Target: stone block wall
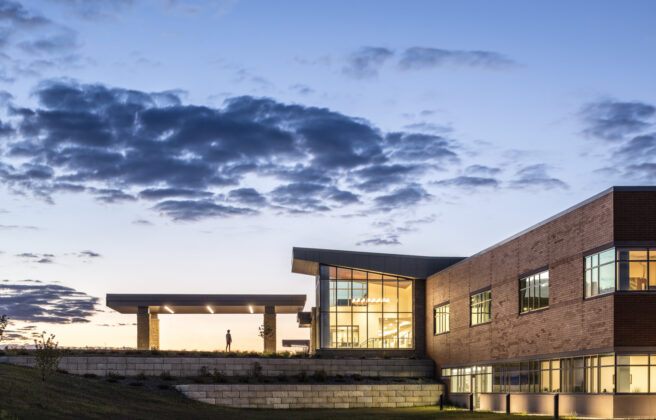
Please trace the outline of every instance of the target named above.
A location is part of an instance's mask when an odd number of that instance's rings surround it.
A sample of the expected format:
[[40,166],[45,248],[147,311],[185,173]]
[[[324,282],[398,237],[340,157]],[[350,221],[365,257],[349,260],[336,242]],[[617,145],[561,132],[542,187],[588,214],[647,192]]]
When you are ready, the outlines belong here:
[[177,385],[177,389],[190,398],[207,403],[231,407],[250,408],[288,409],[293,408],[345,408],[368,407],[403,407],[428,406],[438,404],[443,391],[443,384],[391,385],[232,385],[216,385],[190,384],[188,385]]
[[[72,374],[81,374],[90,373],[102,376],[112,373],[128,376],[134,376],[140,373],[150,376],[156,376],[165,371],[176,377],[197,375],[203,366],[211,372],[215,369],[229,376],[237,376],[248,375],[252,370],[255,362],[259,363],[265,376],[276,376],[282,374],[290,376],[304,372],[309,375],[318,370],[324,370],[328,376],[356,374],[367,377],[415,377],[430,378],[434,376],[434,364],[432,360],[392,359],[369,360],[365,359],[294,359],[260,358],[223,358],[201,357],[141,357],[119,356],[64,356],[61,361],[59,368],[67,371]],[[0,362],[26,366],[34,366],[34,356],[0,356]]]

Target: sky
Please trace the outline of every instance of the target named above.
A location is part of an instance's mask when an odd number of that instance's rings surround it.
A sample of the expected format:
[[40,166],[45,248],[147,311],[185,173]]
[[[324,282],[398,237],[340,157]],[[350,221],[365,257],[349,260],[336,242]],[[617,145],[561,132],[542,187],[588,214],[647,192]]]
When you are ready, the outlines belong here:
[[[652,185],[656,179],[656,4],[652,1],[504,1],[357,1],[310,2],[306,1],[198,0],[72,0],[26,1],[0,0],[0,311],[12,319],[4,344],[28,344],[39,331],[55,333],[62,347],[135,347],[136,316],[119,314],[104,306],[106,293],[306,293],[308,311],[315,301],[313,278],[291,272],[292,246],[438,256],[469,256],[613,185]],[[231,329],[235,350],[261,350],[260,315],[180,315],[159,317],[162,349],[222,349],[226,329]],[[298,329],[294,315],[279,315],[277,340],[309,337],[309,329]]]

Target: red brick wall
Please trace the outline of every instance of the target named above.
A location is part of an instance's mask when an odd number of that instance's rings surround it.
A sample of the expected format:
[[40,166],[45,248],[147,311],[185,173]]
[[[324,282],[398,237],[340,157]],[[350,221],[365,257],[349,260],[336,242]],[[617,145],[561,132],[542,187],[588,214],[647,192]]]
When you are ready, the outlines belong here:
[[615,347],[628,346],[632,347],[637,346],[656,346],[656,295],[649,293],[616,293],[614,297],[614,310],[615,324],[614,335]]
[[[427,278],[426,297],[427,319],[426,328],[427,355],[436,361],[438,366],[486,361],[609,347],[613,346],[613,295],[583,301],[583,252],[613,242],[613,192],[508,242]],[[548,265],[550,270],[550,305],[548,309],[519,316],[519,275]],[[492,323],[470,328],[469,293],[491,285],[492,297]],[[432,307],[446,301],[450,301],[450,333],[433,336]]]

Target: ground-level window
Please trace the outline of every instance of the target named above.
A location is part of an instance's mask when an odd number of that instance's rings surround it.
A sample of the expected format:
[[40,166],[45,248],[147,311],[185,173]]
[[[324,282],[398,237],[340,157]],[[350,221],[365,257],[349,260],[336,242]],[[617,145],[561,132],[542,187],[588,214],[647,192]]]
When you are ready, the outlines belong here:
[[616,290],[627,291],[656,291],[656,248],[639,248],[613,248],[590,255],[585,257],[585,296],[589,297],[612,292]]
[[433,311],[434,325],[434,334],[436,335],[448,332],[450,331],[450,318],[449,320],[450,312],[450,307],[449,303],[445,303],[435,307]]
[[520,311],[522,313],[548,307],[549,303],[549,272],[547,270],[536,274],[519,279]]
[[[656,393],[656,354],[597,354],[584,356],[547,360],[534,360],[512,363],[501,363],[490,366],[492,392],[543,393],[565,392],[570,393],[597,393],[601,394],[616,393]],[[474,367],[462,368],[442,369],[442,376],[451,380],[451,392],[471,392],[471,377],[475,372]]]
[[342,348],[346,349],[361,348],[402,348],[413,348],[413,292],[414,284],[412,279],[340,267],[321,265],[320,270],[318,293],[320,316],[320,348]]
[[491,321],[491,291],[489,290],[475,294],[470,297],[470,321],[472,326],[486,323]]
[[457,393],[469,393],[474,392],[479,393],[488,392],[492,392],[492,366],[471,366],[473,367],[460,368],[442,369],[442,377],[450,379],[450,392]]

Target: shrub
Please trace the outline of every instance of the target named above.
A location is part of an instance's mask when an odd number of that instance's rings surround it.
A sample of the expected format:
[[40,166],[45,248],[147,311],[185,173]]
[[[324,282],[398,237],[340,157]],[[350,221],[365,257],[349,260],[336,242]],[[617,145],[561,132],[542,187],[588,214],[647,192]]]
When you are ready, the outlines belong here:
[[56,372],[62,374],[66,374],[70,373],[68,371],[64,369],[59,369],[59,368],[55,371],[58,371]]
[[358,381],[362,381],[363,379],[362,375],[358,374],[354,374],[350,376],[354,379],[352,380]]
[[251,372],[252,376],[256,378],[258,378],[262,376],[262,373],[263,369],[260,363],[258,362],[254,362],[253,365]]
[[121,375],[112,372],[108,372],[106,376],[111,379],[117,380],[121,380],[125,379],[125,376]]
[[338,382],[346,382],[346,377],[345,379],[344,375],[338,374],[335,377],[335,381]]
[[136,387],[143,386],[143,383],[142,382],[138,382],[134,381],[136,382],[130,382],[129,385],[132,386]]
[[301,371],[297,376],[298,381],[301,382],[307,382],[308,378],[307,374],[305,371]]
[[248,376],[239,376],[238,379],[239,382],[244,383],[249,383],[250,381],[250,377]]
[[138,380],[146,380],[146,376],[144,372],[141,372],[134,377]]
[[90,373],[87,373],[83,374],[83,377],[89,379],[94,379],[98,377],[96,374]]
[[159,383],[158,388],[162,390],[166,390],[170,389],[170,386],[167,384],[160,384]]
[[35,363],[41,375],[42,381],[45,382],[46,378],[57,370],[61,357],[61,352],[55,339],[55,335],[53,334],[46,338],[46,333],[44,330],[38,340],[34,339],[35,347]]
[[208,368],[205,366],[201,366],[198,372],[198,375],[202,377],[207,377],[211,376],[211,375]]
[[282,373],[277,376],[277,380],[280,382],[287,382],[289,380],[288,376]]
[[169,371],[163,371],[162,373],[161,371],[160,378],[163,380],[168,381],[173,380],[173,378]]
[[2,341],[4,332],[5,331],[8,324],[9,320],[6,315],[2,315],[1,317],[0,315],[0,341]]
[[227,378],[225,374],[221,371],[214,369],[212,376],[213,382],[218,383],[225,383],[227,382]]
[[327,374],[325,370],[321,369],[322,370],[316,370],[313,375],[313,379],[319,382],[325,382],[325,381],[327,378]]

